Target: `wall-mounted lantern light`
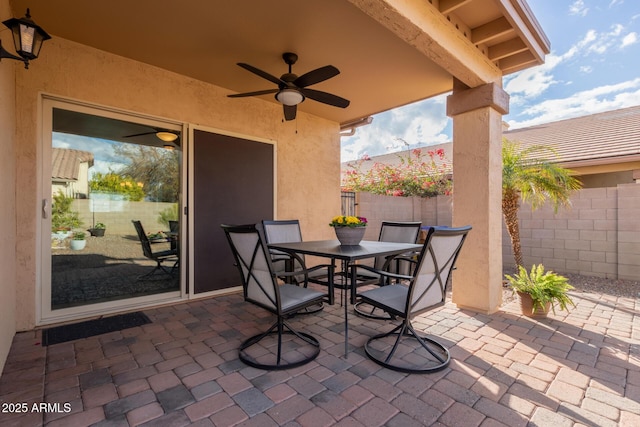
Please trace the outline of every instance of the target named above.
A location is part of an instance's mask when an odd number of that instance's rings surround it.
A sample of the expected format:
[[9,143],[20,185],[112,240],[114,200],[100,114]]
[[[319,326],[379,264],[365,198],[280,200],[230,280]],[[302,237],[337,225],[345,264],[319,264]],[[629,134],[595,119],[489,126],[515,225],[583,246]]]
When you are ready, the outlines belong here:
[[8,58],[23,61],[26,69],[28,69],[29,61],[37,58],[44,41],[52,37],[31,20],[30,12],[28,8],[25,17],[20,19],[12,18],[2,22],[3,24],[12,31],[16,53],[20,56],[14,55],[3,49],[0,40],[0,58]]

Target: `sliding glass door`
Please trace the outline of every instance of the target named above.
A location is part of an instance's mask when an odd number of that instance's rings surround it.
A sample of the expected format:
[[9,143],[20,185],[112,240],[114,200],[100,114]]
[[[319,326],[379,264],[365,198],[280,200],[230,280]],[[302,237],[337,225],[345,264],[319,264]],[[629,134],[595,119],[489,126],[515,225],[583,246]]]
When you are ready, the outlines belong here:
[[182,218],[182,125],[70,103],[47,99],[43,105],[43,151],[42,179],[43,185],[41,230],[42,250],[41,311],[43,320],[79,317],[91,313],[107,312],[168,299],[180,298],[183,293],[183,246],[185,224]]

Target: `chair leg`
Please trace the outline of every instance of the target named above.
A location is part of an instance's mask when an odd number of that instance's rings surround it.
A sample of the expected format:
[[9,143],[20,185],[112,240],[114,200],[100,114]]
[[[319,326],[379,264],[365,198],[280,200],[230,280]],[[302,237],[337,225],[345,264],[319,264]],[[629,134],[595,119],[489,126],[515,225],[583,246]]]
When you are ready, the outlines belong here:
[[[421,336],[416,332],[409,321],[406,318],[402,323],[389,332],[372,336],[365,344],[365,352],[369,358],[380,365],[393,370],[408,373],[427,373],[439,371],[447,367],[450,361],[450,353],[442,344],[430,338]],[[425,349],[431,357],[420,355],[408,359],[417,360],[418,357],[424,359],[424,364],[420,366],[405,361],[402,356],[398,356],[394,359],[400,343],[409,340],[419,343],[421,348]],[[396,336],[390,351],[385,348],[389,347],[388,343],[382,341],[385,337]],[[385,349],[381,350],[375,349],[372,345],[377,342],[382,343]],[[411,353],[415,353],[416,349],[414,348]],[[400,364],[403,360],[406,364]]]
[[380,315],[374,314],[375,310],[381,310],[374,306],[369,306],[372,308],[369,310],[362,306],[366,304],[362,301],[358,301],[354,306],[354,311],[357,315],[368,318],[372,319],[383,320],[395,320],[396,317],[386,312],[382,312],[386,315]]
[[[317,357],[320,351],[320,346],[318,340],[314,337],[308,334],[294,330],[284,318],[278,318],[267,331],[249,338],[242,343],[239,349],[239,359],[246,364],[259,369],[272,370],[279,370],[298,367],[303,365],[311,361]],[[277,347],[275,357],[275,363],[260,362],[250,355],[247,350],[269,335],[277,335]],[[285,334],[293,335],[301,340],[306,344],[305,348],[311,348],[311,353],[301,359],[290,362],[283,361],[283,356],[282,339]],[[260,358],[266,358],[265,354],[261,354]]]

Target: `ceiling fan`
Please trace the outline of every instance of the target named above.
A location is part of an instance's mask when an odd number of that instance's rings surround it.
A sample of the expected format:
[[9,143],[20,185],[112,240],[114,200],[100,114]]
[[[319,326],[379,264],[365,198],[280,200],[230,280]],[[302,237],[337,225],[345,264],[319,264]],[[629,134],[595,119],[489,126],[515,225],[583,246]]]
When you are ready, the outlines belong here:
[[170,131],[165,129],[152,127],[149,126],[149,128],[154,129],[153,131],[134,134],[123,136],[123,138],[129,138],[147,135],[154,134],[158,138],[164,142],[169,143],[176,141],[179,137],[178,133],[174,131]]
[[237,94],[227,95],[232,98],[264,95],[274,93],[277,101],[283,104],[284,116],[287,121],[295,119],[297,110],[297,105],[302,102],[307,98],[336,107],[345,108],[350,104],[350,101],[335,95],[325,92],[307,88],[309,86],[329,79],[341,73],[336,67],[329,65],[316,69],[299,76],[292,73],[292,65],[296,63],[299,55],[289,52],[285,52],[282,56],[283,60],[289,67],[289,71],[278,78],[264,71],[245,63],[238,63],[237,65],[267,80],[276,84],[279,88]]

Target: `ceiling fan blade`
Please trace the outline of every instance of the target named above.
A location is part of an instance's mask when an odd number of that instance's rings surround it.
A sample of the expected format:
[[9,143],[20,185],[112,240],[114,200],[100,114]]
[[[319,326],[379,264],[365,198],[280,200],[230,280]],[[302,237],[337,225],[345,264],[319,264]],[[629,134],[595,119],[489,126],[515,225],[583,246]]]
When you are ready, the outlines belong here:
[[275,93],[279,91],[279,89],[267,89],[269,90],[264,90],[245,93],[227,95],[228,97],[233,98],[241,97],[256,96]]
[[349,107],[350,101],[335,95],[325,92],[311,89],[301,88],[300,91],[305,97],[312,99],[316,101],[337,107],[344,108]]
[[300,88],[302,88],[324,81],[333,77],[339,74],[340,72],[337,68],[331,65],[329,65],[313,70],[304,74],[300,76],[294,80],[293,84]]
[[268,73],[250,65],[245,63],[237,63],[237,65],[257,75],[278,85],[283,84],[287,84],[279,78],[278,78]]
[[295,105],[291,106],[285,105],[283,105],[285,120],[288,121],[293,120],[296,118],[297,106]]
[[123,136],[123,138],[127,138],[141,136],[152,134],[154,134],[158,132],[156,131],[151,131],[153,132],[148,132],[136,134],[129,135]]

